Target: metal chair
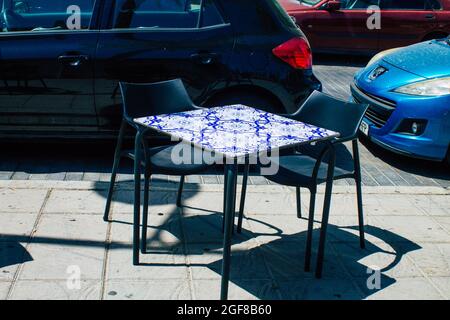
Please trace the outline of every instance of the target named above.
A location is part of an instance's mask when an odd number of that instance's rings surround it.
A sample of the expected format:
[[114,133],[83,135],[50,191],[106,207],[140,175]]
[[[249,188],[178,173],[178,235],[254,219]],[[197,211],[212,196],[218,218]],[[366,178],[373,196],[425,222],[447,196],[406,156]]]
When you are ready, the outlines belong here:
[[[301,218],[301,209],[300,188],[308,188],[311,194],[308,227],[305,263],[305,271],[310,271],[311,252],[315,205],[317,189],[318,184],[326,182],[328,167],[335,164],[334,148],[339,144],[352,141],[353,160],[352,169],[335,167],[333,176],[335,180],[351,178],[355,180],[356,184],[360,240],[360,248],[365,248],[360,160],[358,146],[358,130],[368,105],[364,105],[344,102],[322,93],[315,91],[311,95],[296,113],[285,116],[290,118],[341,133],[340,137],[329,142],[292,150],[281,156],[271,159],[279,164],[279,173],[265,178],[283,185],[296,187],[297,211],[298,217]],[[325,238],[328,217],[323,217],[317,263],[316,276],[320,279],[322,272]],[[245,201],[245,192],[241,196],[241,205],[239,211],[238,232],[241,233]],[[247,186],[247,175],[244,175],[243,190],[245,191]],[[331,193],[324,196],[331,197]]]
[[[201,173],[209,166],[203,163],[196,164],[193,158],[194,152],[191,146],[191,154],[192,158],[190,163],[175,164],[172,159],[172,152],[176,146],[173,143],[169,145],[149,148],[145,135],[149,128],[137,124],[134,119],[148,116],[189,111],[197,108],[189,97],[181,80],[177,79],[169,81],[147,84],[120,83],[123,101],[123,117],[115,153],[113,167],[104,215],[104,220],[108,221],[114,187],[120,160],[124,157],[134,160],[134,176],[135,182],[134,205],[133,244],[133,265],[139,265],[139,259],[140,196],[141,167],[145,168],[143,215],[143,222],[141,242],[141,252],[145,254],[147,241],[148,208],[149,200],[149,190],[151,175],[156,174],[181,176],[177,198],[177,206],[181,206],[181,197],[186,176]],[[126,130],[129,125],[136,130],[134,150],[126,150],[122,148]],[[142,147],[144,152],[144,157],[142,157]]]

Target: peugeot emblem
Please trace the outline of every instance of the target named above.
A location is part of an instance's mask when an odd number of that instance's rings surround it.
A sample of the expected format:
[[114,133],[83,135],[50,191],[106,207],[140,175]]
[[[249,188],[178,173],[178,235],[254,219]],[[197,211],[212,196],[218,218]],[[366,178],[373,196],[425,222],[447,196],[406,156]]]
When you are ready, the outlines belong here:
[[384,67],[380,66],[378,67],[372,71],[372,72],[369,76],[369,80],[373,81],[388,71],[389,70]]

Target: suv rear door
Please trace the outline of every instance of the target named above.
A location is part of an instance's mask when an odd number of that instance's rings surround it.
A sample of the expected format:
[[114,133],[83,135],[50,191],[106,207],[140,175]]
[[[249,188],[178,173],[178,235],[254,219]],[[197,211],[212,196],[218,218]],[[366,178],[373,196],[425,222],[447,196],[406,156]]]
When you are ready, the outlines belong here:
[[405,46],[423,41],[424,37],[438,28],[438,20],[434,9],[441,4],[436,0],[381,0],[382,18],[382,27],[380,31],[380,50],[384,50],[397,47]]
[[161,81],[176,78],[182,79],[194,101],[199,102],[213,90],[225,85],[230,76],[226,66],[232,52],[234,40],[231,27],[226,20],[219,5],[213,0],[118,0],[109,2],[105,9],[104,17],[110,17],[103,22],[96,58],[96,78],[95,82],[96,102],[101,129],[108,131],[117,129],[121,119],[121,98],[118,85],[119,81],[144,83]]
[[88,131],[96,130],[97,124],[93,93],[93,59],[97,42],[98,32],[92,28],[96,22],[95,0],[0,0],[2,6],[0,34],[0,131],[14,132],[18,134],[29,131],[37,135],[45,135],[49,132],[70,132],[76,129]]

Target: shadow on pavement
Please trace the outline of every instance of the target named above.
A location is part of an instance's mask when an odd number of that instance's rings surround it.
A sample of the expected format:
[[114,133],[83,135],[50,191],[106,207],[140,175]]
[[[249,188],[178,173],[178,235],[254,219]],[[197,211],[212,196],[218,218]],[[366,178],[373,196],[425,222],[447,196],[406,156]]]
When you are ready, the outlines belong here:
[[8,237],[2,237],[1,239],[8,241],[4,243],[0,242],[0,269],[5,267],[12,266],[30,261],[34,260],[33,259],[26,249],[22,245],[20,242],[24,242],[25,239],[19,239],[23,241],[18,242],[14,240],[15,237],[10,238]]

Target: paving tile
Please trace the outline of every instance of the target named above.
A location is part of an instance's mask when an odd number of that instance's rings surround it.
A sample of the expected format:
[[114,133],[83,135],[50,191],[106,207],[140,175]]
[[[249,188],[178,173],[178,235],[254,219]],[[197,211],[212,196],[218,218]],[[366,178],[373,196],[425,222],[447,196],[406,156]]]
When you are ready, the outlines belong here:
[[404,217],[386,216],[384,217],[372,217],[373,221],[372,224],[389,232],[386,235],[387,238],[393,238],[400,236],[414,242],[450,242],[450,236],[446,230],[445,230],[430,217],[426,217],[412,216],[408,217],[407,224]]
[[[311,272],[305,272],[305,241],[299,242],[294,242],[274,241],[260,247],[264,254],[264,257],[273,277],[278,281],[294,281],[302,279],[310,279],[314,277],[314,266],[316,265],[317,249],[317,244],[313,244],[313,249],[311,257]],[[346,279],[348,276],[345,270],[337,260],[337,257],[333,249],[328,245],[325,253],[323,274],[323,278],[327,279],[331,278],[336,279]]]
[[411,202],[415,205],[420,208],[427,209],[438,209],[447,210],[440,213],[449,214],[450,212],[450,200],[448,195],[410,195],[406,197],[408,197]]
[[47,174],[45,178],[45,180],[63,181],[65,180],[66,172],[54,172],[56,173]]
[[172,279],[188,279],[187,266],[182,246],[176,246],[172,245],[164,246],[159,246],[156,248],[148,247],[148,253],[140,255],[140,265],[135,267],[132,263],[132,252],[131,248],[111,245],[109,252],[109,258],[107,272],[107,280],[149,280]]
[[17,189],[0,189],[0,213],[14,212],[15,213],[38,213],[42,206],[45,198],[47,194],[47,190],[39,190]]
[[202,177],[203,183],[208,184],[218,184],[219,182],[219,181],[216,175],[203,175]]
[[0,281],[0,300],[4,300],[6,299],[10,288],[12,284],[12,282]]
[[[327,232],[327,240],[333,242],[338,242],[359,243],[359,235],[358,218],[355,216],[337,216],[331,215],[329,221]],[[386,230],[375,227],[374,221],[375,217],[367,216],[364,218],[365,226],[365,238],[367,242],[372,243],[386,242]],[[316,227],[318,233],[320,229],[320,223],[317,228]],[[400,240],[404,239],[399,237]],[[319,217],[317,220],[320,221]]]
[[25,264],[19,278],[25,280],[55,279],[60,280],[68,278],[68,268],[75,266],[80,269],[82,279],[101,279],[107,226],[98,216],[94,216],[75,214],[44,214],[41,219],[40,223],[31,243],[28,248],[28,250],[34,260]]
[[358,300],[362,298],[361,294],[355,287],[351,281],[343,279],[310,279],[312,280],[281,282],[279,283],[280,291],[283,299],[292,300],[300,300],[298,299],[307,300]]
[[100,181],[100,173],[98,172],[85,172],[82,179],[84,181]]
[[249,179],[250,180],[252,185],[268,185],[268,181],[264,177],[256,176],[250,176]]
[[430,278],[430,280],[434,285],[434,286],[438,288],[445,299],[449,300],[450,298],[450,279],[447,275],[447,277],[434,277]]
[[335,249],[339,258],[352,277],[357,278],[363,277],[371,270],[381,270],[383,277],[400,278],[404,278],[421,277],[421,273],[415,265],[400,252],[396,252],[396,250],[387,244],[383,243],[371,244],[373,243],[368,243],[365,249],[361,249],[358,242],[354,242],[350,243],[332,243]]
[[0,213],[1,224],[0,225],[0,241],[24,241],[30,236],[32,231],[38,214],[5,213]]
[[14,173],[15,172],[9,171],[1,171],[0,174],[0,180],[10,180]]
[[218,214],[211,214],[207,215],[199,215],[197,216],[191,215],[183,217],[182,222],[183,230],[185,237],[186,243],[222,243],[223,239],[222,226],[222,215]]
[[67,172],[65,177],[64,180],[67,181],[82,181],[83,177],[83,173],[81,172]]
[[187,176],[186,179],[186,183],[195,184],[201,184],[202,182],[201,176],[197,175],[190,175],[192,176]]
[[20,280],[61,280],[68,279],[71,270],[75,268],[80,271],[80,275],[83,280],[101,279],[103,264],[104,248],[98,247],[91,248],[89,243],[80,241],[76,247],[67,245],[31,244],[28,248],[28,253],[32,256],[33,260],[25,263],[19,276]]
[[45,213],[70,213],[74,214],[79,213],[90,214],[94,213],[99,214],[103,214],[106,200],[106,191],[88,190],[54,190],[51,194],[44,210]]
[[[255,300],[259,299],[264,300],[269,300],[280,299],[280,295],[278,289],[278,285],[272,280],[234,280],[229,282],[229,291],[228,296],[229,300]],[[193,283],[194,286],[195,298],[199,300],[219,300],[220,296],[220,281],[200,280],[195,280]]]
[[12,292],[11,299],[14,300],[95,300],[99,299],[101,289],[101,285],[100,281],[80,281],[80,289],[72,289],[72,286],[68,287],[67,281],[63,281],[25,280],[23,281],[17,281]]
[[18,242],[0,242],[0,281],[12,281],[16,272],[21,264],[33,260],[33,258],[29,252],[26,248],[26,244]]
[[[147,232],[147,243],[149,247],[169,245],[170,244],[181,244],[182,240],[181,222],[179,214],[172,215],[170,214],[165,214],[161,216],[157,214],[149,215],[149,222]],[[114,215],[114,220],[112,221],[111,234],[111,240],[113,244],[123,243],[131,246],[133,239],[133,216],[130,214],[121,214],[117,215]]]
[[250,228],[248,236],[254,238],[259,242],[263,244],[278,240],[296,242],[302,245],[305,243],[308,221],[304,219],[299,219],[294,215],[278,215],[280,216],[272,215],[261,216],[250,216],[248,222]]
[[11,178],[11,180],[28,180],[30,176],[30,174],[29,173],[17,171],[18,172],[15,172]]
[[107,224],[99,217],[94,215],[74,214],[43,214],[34,237],[33,243],[46,243],[46,239],[51,244],[57,244],[77,246],[77,242],[82,242],[82,247],[92,242],[92,246],[103,247],[103,243],[106,237]]
[[[171,214],[179,211],[176,205],[176,197],[177,195],[175,191],[171,192],[167,192],[151,191],[149,195],[149,201],[150,205],[149,212],[151,214],[160,214],[158,213]],[[121,213],[127,213],[132,214],[134,209],[134,191],[118,191],[114,194],[113,201],[113,206],[112,210],[114,214]],[[102,212],[104,211],[104,207],[106,203],[106,197],[101,202],[102,208]],[[143,200],[143,191],[141,194],[141,203]],[[142,204],[141,209],[142,211]]]
[[424,243],[419,245],[422,247],[418,250],[415,250],[407,254],[408,258],[410,258],[427,276],[434,277],[450,277],[450,243]]
[[[246,197],[245,207],[246,215],[252,216],[253,215],[263,215],[267,214],[284,215],[297,215],[296,204],[295,189],[292,189],[292,193],[288,191],[274,194],[270,193],[253,193],[249,190],[250,193],[248,197]],[[283,205],[279,206],[281,202]]]
[[429,300],[444,299],[439,292],[429,281],[424,278],[415,277],[417,278],[404,278],[381,280],[381,289],[368,289],[367,284],[367,278],[356,280],[360,288],[368,300]]
[[433,220],[435,221],[441,226],[450,234],[450,216],[445,216],[447,217],[434,217]]
[[[230,279],[235,280],[239,279],[256,280],[267,280],[271,278],[269,271],[264,263],[263,252],[253,245],[240,243],[232,246]],[[194,280],[201,279],[208,279],[218,281],[221,279],[222,262],[222,244],[214,245],[210,243],[202,244],[188,245],[189,263]]]
[[404,195],[392,194],[385,194],[381,197],[377,195],[370,194],[363,197],[363,202],[365,213],[374,216],[376,215],[381,216],[401,216],[423,216],[424,212],[415,205],[408,196]]
[[105,299],[108,300],[188,300],[192,299],[189,284],[187,280],[179,279],[171,280],[165,279],[163,280],[156,280],[146,281],[148,280],[132,281],[127,280],[121,281],[116,281],[112,280],[107,282],[105,289]]
[[183,215],[188,215],[195,214],[193,215],[201,214],[201,210],[204,214],[219,213],[223,212],[223,192],[193,192],[187,191],[183,193],[182,199],[183,207],[182,209]]

